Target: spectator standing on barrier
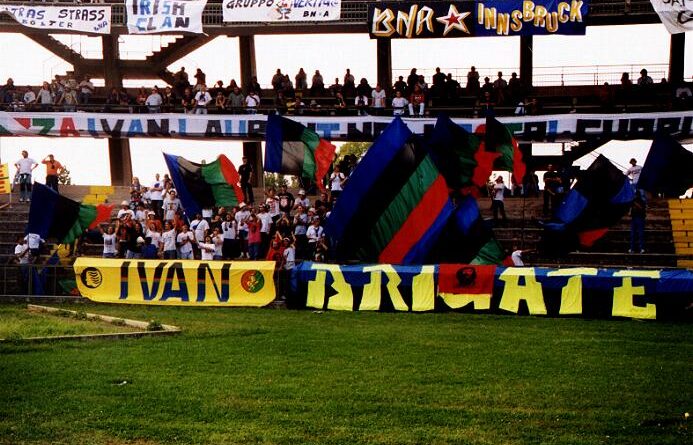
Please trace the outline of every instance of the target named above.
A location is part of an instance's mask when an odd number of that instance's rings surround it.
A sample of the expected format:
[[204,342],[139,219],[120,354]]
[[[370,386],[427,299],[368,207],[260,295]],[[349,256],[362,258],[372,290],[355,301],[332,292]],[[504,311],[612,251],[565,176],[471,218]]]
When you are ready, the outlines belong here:
[[149,113],[161,113],[161,107],[163,103],[163,99],[157,87],[154,87],[149,94],[146,99],[145,104]]
[[202,86],[206,86],[206,74],[199,68],[197,68],[196,73],[194,77],[196,80],[196,84],[194,88],[195,91],[200,91]]
[[418,83],[414,85],[414,88],[410,96],[408,105],[409,111],[410,116],[415,117],[413,116],[424,117],[424,112],[426,98],[425,94]]
[[295,79],[295,86],[296,90],[300,90],[301,91],[307,89],[307,75],[303,68],[300,68],[298,73],[296,74]]
[[475,66],[471,66],[470,70],[467,74],[467,86],[466,84],[467,95],[471,95],[475,96],[478,95],[480,90],[479,73],[476,69]]
[[644,246],[644,234],[646,214],[646,203],[642,190],[636,190],[635,197],[632,202],[631,207],[631,225],[630,248],[629,253],[639,252],[640,253],[645,253]]
[[[637,190],[637,186],[642,169],[642,166],[637,165],[637,161],[634,157],[628,162],[632,165],[626,170],[625,174],[629,177],[633,190]],[[644,194],[643,197],[644,199]]]
[[42,160],[42,162],[46,167],[46,186],[47,186],[57,192],[59,192],[59,183],[58,178],[63,169],[62,164],[54,159],[54,155],[50,153],[47,157]]
[[206,85],[202,84],[199,90],[196,94],[194,99],[195,107],[195,114],[202,114],[206,115],[208,112],[207,108],[210,102],[214,101],[213,100],[207,89]]
[[253,189],[251,184],[253,177],[254,172],[252,166],[248,163],[248,159],[245,155],[242,158],[242,164],[239,168],[238,171],[240,178],[240,186],[244,196],[244,202],[248,204],[254,204],[254,198]]
[[149,189],[150,193],[150,198],[152,210],[154,211],[156,216],[161,219],[163,216],[162,212],[163,202],[163,183],[160,179],[160,174],[156,172],[155,177],[155,181],[151,185]]
[[16,169],[20,186],[20,197],[19,202],[31,202],[32,184],[32,172],[38,165],[34,159],[28,157],[28,151],[24,150],[21,152],[22,156],[15,164]]
[[371,93],[372,102],[372,106],[375,115],[381,115],[383,110],[386,106],[386,94],[385,90],[381,86],[379,82]]
[[408,103],[407,99],[403,97],[401,91],[397,90],[395,93],[395,96],[392,101],[393,113],[394,116],[401,116],[405,113]]
[[96,89],[91,81],[89,76],[84,76],[83,80],[78,84],[79,92],[79,103],[84,105],[88,105],[93,94]]
[[245,105],[247,114],[256,114],[258,108],[260,104],[260,97],[255,93],[257,91],[251,90],[245,98]]
[[229,94],[227,104],[230,109],[232,113],[240,113],[244,109],[245,105],[245,97],[237,85]]
[[543,176],[544,187],[543,196],[543,212],[544,216],[553,216],[557,210],[562,198],[562,181],[559,173],[555,170],[553,165],[549,163],[548,169]]
[[51,91],[48,82],[43,82],[42,86],[37,95],[36,102],[40,106],[40,111],[45,112],[50,111],[55,99],[54,95]]
[[504,223],[507,219],[504,207],[504,199],[507,188],[504,183],[502,176],[498,176],[495,181],[491,188],[492,203],[491,208],[492,210],[494,223],[498,223],[499,219],[498,218],[499,211]]

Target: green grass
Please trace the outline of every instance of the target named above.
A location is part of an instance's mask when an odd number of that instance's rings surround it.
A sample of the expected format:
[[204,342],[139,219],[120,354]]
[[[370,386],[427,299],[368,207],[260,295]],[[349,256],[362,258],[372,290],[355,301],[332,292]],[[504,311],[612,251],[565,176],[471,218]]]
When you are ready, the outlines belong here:
[[[304,311],[96,306],[88,311],[143,320],[155,319],[184,328],[179,336],[118,341],[71,342],[25,346],[0,346],[0,444],[8,444],[414,444],[674,444],[691,443],[684,412],[693,410],[691,369],[693,337],[690,325],[625,321],[597,321],[449,314],[315,313]],[[0,319],[16,307],[0,305]]]
[[77,315],[65,312],[57,313],[49,313],[29,312],[25,306],[5,306],[0,309],[0,339],[18,339],[34,337],[44,337],[109,333],[124,332],[132,332],[137,330],[126,326],[119,326],[96,320],[87,320],[85,315],[80,308]]

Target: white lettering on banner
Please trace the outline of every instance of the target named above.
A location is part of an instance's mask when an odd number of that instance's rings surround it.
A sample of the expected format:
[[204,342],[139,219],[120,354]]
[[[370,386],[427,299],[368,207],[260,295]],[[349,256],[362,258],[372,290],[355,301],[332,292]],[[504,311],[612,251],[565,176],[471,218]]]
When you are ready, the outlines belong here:
[[0,11],[9,15],[21,25],[37,29],[56,30],[67,30],[85,33],[109,34],[111,30],[111,6],[84,6],[64,7],[60,6],[8,5],[0,5]]
[[173,32],[180,32],[203,33],[202,16],[207,0],[126,0],[127,19],[128,33],[133,34],[147,34]]
[[341,15],[341,0],[223,0],[223,21],[228,22],[286,22],[307,21],[311,22],[322,21],[332,21],[339,20]]
[[[52,113],[0,112],[0,135],[11,136],[106,137],[234,138],[239,139],[256,139],[264,138],[267,115],[209,115],[161,114]],[[652,139],[656,131],[664,131],[685,143],[692,140],[693,110],[672,112],[620,114],[577,114],[509,117],[499,119],[520,141],[545,142],[555,142],[575,140],[609,140]],[[297,116],[290,118],[314,130],[322,137],[329,140],[374,140],[391,122],[393,118],[385,116],[346,116],[326,117]],[[414,133],[423,134],[433,129],[436,119],[403,119]],[[485,119],[454,118],[453,122],[472,133],[485,123]]]
[[672,34],[681,33],[693,30],[693,1],[679,0],[651,0],[652,7],[657,13],[666,29]]

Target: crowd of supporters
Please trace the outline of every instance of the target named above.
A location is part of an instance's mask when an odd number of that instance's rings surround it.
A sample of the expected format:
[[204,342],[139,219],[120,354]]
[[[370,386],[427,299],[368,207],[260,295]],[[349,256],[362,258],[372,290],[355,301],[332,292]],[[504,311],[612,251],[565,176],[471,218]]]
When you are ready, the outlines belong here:
[[[335,78],[333,83],[326,82],[318,69],[310,79],[302,67],[292,81],[291,76],[277,69],[271,80],[271,88],[263,89],[254,76],[248,85],[241,86],[233,79],[227,84],[220,80],[209,88],[206,75],[199,67],[192,77],[182,68],[173,75],[173,83],[164,87],[141,88],[133,94],[124,88],[113,88],[104,94],[97,95],[96,89],[88,75],[79,80],[71,76],[56,76],[50,83],[46,82],[36,91],[31,87],[17,87],[11,78],[0,89],[0,102],[5,109],[11,111],[73,111],[80,109],[93,111],[145,113],[180,112],[201,114],[214,113],[266,113],[318,115],[322,114],[397,115],[421,116],[432,115],[431,110],[471,107],[475,115],[482,116],[494,109],[503,108],[514,114],[540,114],[543,106],[533,92],[514,72],[507,79],[502,71],[497,72],[495,80],[488,77],[481,78],[479,72],[471,66],[464,86],[449,73],[445,74],[438,67],[429,81],[414,68],[406,78],[400,75],[393,85],[373,85],[364,77],[357,82],[350,69],[346,69],[343,79]],[[665,106],[675,109],[687,109],[693,106],[693,86],[684,82],[670,86],[664,78],[656,84],[644,68],[634,83],[627,72],[623,74],[619,85],[596,86],[592,97],[603,111],[621,111],[634,100],[650,103],[662,98],[668,98]],[[581,104],[579,97],[572,97],[570,112],[577,112]]]
[[[326,261],[329,255],[329,244],[324,234],[323,225],[347,178],[337,165],[329,179],[330,187],[312,201],[302,188],[295,197],[284,185],[266,188],[264,198],[260,203],[248,198],[235,207],[206,208],[196,215],[186,214],[173,183],[167,174],[161,177],[158,173],[152,183],[145,186],[135,177],[130,188],[131,198],[123,201],[112,223],[84,232],[78,247],[81,251],[86,243],[103,243],[103,256],[107,258],[180,259],[225,260],[240,259],[276,261],[279,269],[293,269],[296,260]],[[353,165],[350,158],[340,164],[348,173]]]

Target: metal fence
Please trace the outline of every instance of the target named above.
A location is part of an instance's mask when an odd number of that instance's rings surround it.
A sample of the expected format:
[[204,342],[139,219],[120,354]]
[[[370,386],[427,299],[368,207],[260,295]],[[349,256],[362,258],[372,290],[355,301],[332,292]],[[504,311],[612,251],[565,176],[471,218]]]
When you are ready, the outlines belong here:
[[0,295],[7,296],[59,296],[79,298],[79,294],[72,291],[76,289],[75,278],[72,266],[68,265],[20,264],[1,264],[0,269]]

